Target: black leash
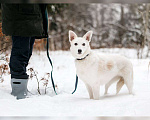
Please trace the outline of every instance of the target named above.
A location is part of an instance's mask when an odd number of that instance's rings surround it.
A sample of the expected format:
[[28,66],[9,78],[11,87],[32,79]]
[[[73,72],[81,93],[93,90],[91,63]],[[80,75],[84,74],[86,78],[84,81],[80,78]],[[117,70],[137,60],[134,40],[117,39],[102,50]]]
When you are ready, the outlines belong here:
[[49,41],[47,37],[47,56],[52,68],[51,73],[51,80],[54,91],[57,96],[57,92],[56,91],[54,82],[53,77],[53,66],[52,61],[49,55]]
[[76,79],[75,88],[73,92],[71,93],[74,94],[75,93],[77,88],[78,82],[78,76],[76,74]]
[[[57,92],[56,91],[54,82],[53,77],[53,66],[52,61],[49,55],[49,41],[47,36],[47,56],[49,61],[52,68],[51,73],[51,80],[54,91],[57,96]],[[75,88],[73,92],[71,93],[74,94],[77,88],[78,82],[78,77],[76,74],[76,79]],[[47,33],[48,31],[48,15],[47,10],[46,8],[45,13],[47,21]]]
[[[49,61],[52,68],[51,73],[51,80],[54,91],[57,96],[57,92],[56,91],[54,82],[53,77],[53,66],[52,61],[49,55],[49,41],[47,36],[47,47],[46,45],[47,49],[47,56]],[[45,14],[47,22],[47,34],[48,32],[48,17],[47,8],[45,11]]]

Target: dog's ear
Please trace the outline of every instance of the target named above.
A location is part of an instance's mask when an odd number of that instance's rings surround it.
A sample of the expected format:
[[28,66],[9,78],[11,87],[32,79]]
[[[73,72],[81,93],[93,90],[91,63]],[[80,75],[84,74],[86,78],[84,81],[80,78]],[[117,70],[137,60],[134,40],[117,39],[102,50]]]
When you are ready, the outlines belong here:
[[93,31],[89,31],[82,37],[84,38],[88,41],[90,42],[92,37]]
[[77,38],[77,36],[73,31],[69,30],[69,40],[70,42],[76,38]]

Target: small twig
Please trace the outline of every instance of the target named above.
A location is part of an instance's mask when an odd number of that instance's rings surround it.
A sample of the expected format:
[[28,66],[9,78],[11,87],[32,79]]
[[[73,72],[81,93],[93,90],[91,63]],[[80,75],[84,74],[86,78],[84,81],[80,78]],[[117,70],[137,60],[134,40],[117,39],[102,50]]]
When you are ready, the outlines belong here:
[[5,73],[9,73],[8,69],[8,65],[6,64],[2,64],[0,67],[0,78],[2,79],[1,82],[2,83],[4,81],[3,76]]
[[[38,84],[38,86],[37,90],[40,95],[41,95],[40,88],[40,81],[39,81],[36,73],[33,68],[29,68],[28,71],[29,69],[31,73],[30,77],[33,78],[31,77],[35,76]],[[32,75],[32,73],[33,73],[33,74]]]
[[38,89],[37,90],[40,95],[41,95],[40,90],[40,86],[39,88],[40,83],[39,85],[40,81],[39,81],[37,76],[34,70],[34,74],[37,80],[38,85]]
[[32,93],[27,89],[27,93],[28,92],[33,95],[36,95]]
[[[49,82],[50,77],[50,73],[46,73],[43,78],[42,77],[39,81],[37,74],[34,70],[33,68],[31,68],[27,69],[31,72],[30,75],[31,80],[35,75],[36,81],[37,79],[38,86],[37,90],[40,95],[41,95],[40,88],[40,82],[43,81],[44,82],[43,85],[45,87],[44,90],[46,95],[47,93],[47,89],[50,87],[47,87]],[[54,86],[57,87],[57,85]]]

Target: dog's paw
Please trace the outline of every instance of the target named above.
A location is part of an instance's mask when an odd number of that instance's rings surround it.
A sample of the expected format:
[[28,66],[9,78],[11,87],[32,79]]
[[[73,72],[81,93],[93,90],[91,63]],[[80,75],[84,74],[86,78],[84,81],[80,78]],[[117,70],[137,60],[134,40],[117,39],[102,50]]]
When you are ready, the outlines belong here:
[[135,93],[133,92],[129,92],[129,95],[131,95],[135,96]]
[[109,92],[105,92],[104,95],[107,95],[108,93]]
[[95,99],[92,97],[90,97],[90,99]]
[[99,98],[94,98],[94,100],[99,100]]

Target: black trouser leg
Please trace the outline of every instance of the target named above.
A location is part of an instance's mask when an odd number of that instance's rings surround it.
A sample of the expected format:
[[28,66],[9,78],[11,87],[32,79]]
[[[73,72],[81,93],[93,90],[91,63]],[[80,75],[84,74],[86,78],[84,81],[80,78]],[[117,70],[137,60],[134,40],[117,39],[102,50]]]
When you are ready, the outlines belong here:
[[29,56],[27,61],[26,62],[27,64],[25,66],[27,67],[28,63],[32,54],[34,42],[35,42],[35,38],[33,37],[32,36],[30,40],[29,43],[30,41],[29,46]]
[[35,38],[33,37],[31,37],[30,42],[30,47],[29,56],[29,60],[32,54],[33,47],[35,40]]
[[24,37],[16,36],[12,36],[12,48],[10,60],[10,66],[11,78],[22,79],[28,79],[28,76],[26,72],[26,68],[31,55],[32,55],[32,51],[34,42],[35,39],[30,37]]

